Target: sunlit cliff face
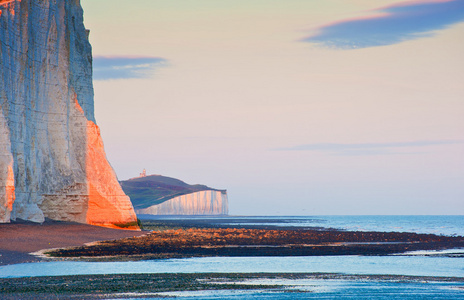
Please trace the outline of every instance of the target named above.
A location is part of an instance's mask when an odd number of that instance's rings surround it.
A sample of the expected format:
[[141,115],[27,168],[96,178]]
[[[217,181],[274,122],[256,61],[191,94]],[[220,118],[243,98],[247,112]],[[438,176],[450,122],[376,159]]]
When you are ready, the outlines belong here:
[[92,63],[91,47],[87,39],[88,35],[83,25],[83,13],[78,1],[52,1],[48,0],[12,1],[0,0],[0,183],[0,222],[9,222],[18,218],[42,223],[46,218],[107,226],[136,224],[136,216],[129,198],[124,194],[106,157],[99,129],[95,122],[93,108]]
[[87,145],[86,168],[86,173],[88,185],[88,204],[86,216],[86,223],[98,225],[103,225],[111,227],[115,224],[135,223],[133,226],[128,226],[128,228],[136,228],[137,219],[131,203],[129,197],[125,195],[119,184],[112,168],[106,159],[99,128],[94,122],[88,120],[87,129]]
[[[0,0],[0,5],[5,5],[6,8],[6,4],[11,3],[13,3],[14,4],[15,0]],[[16,14],[15,13],[14,9],[14,5],[10,5],[11,6],[8,6],[9,13],[12,15]],[[1,10],[0,13],[0,17],[2,13],[2,12]],[[19,2],[22,0],[17,1]]]
[[[132,207],[129,197],[125,195],[117,180],[116,176],[106,157],[99,127],[93,121],[87,121],[86,134],[86,177],[88,184],[87,188],[88,198],[88,203],[85,222],[89,224],[99,225],[103,225],[107,227],[118,227],[113,224],[137,223],[137,219]],[[83,116],[84,112],[80,106],[76,99],[75,103],[77,111]],[[137,228],[137,225],[130,226],[125,227],[131,229]]]

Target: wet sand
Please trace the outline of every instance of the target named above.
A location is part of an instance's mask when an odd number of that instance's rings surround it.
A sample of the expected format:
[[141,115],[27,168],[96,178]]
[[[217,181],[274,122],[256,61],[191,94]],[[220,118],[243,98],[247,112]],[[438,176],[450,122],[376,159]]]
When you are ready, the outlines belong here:
[[75,246],[81,246],[87,243],[96,241],[111,240],[130,237],[139,236],[146,234],[146,232],[127,230],[120,230],[70,222],[47,221],[42,224],[28,222],[17,222],[4,224],[0,224],[0,265],[14,264],[19,263],[40,261],[41,259],[29,254],[30,253],[44,249],[59,248]]

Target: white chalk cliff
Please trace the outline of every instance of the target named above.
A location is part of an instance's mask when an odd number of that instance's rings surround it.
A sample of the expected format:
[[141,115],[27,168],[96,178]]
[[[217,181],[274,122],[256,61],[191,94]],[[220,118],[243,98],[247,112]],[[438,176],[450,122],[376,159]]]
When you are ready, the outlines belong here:
[[228,215],[228,200],[226,191],[206,190],[179,196],[166,201],[160,204],[155,205],[142,209],[136,209],[137,214],[168,215]]
[[0,222],[8,222],[17,218],[43,223],[45,217],[54,219],[109,226],[137,221],[131,202],[122,190],[114,172],[106,158],[99,130],[94,117],[94,100],[92,80],[92,58],[91,47],[88,41],[88,33],[83,24],[83,13],[79,0],[0,0]]

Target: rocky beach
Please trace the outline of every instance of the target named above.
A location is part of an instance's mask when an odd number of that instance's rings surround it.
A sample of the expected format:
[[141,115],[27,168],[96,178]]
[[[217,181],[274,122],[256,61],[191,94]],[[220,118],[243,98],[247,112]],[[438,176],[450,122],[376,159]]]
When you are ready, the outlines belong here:
[[146,220],[142,222],[145,231],[126,230],[106,228],[84,224],[48,220],[41,225],[30,222],[18,222],[0,225],[0,237],[2,241],[0,248],[0,265],[58,259],[89,260],[106,261],[197,257],[220,256],[315,256],[338,255],[386,255],[421,250],[438,250],[464,248],[464,237],[402,232],[365,232],[320,228],[297,228],[283,225],[279,226],[259,225],[233,225],[234,218],[230,217],[231,225],[217,224],[215,220],[195,219]]
[[297,273],[278,274],[272,273],[206,273],[192,274],[170,273],[168,274],[134,274],[62,276],[27,278],[0,279],[0,291],[4,300],[21,299],[27,300],[34,299],[117,299],[131,298],[157,299],[182,297],[183,293],[193,295],[197,292],[207,291],[212,294],[220,295],[220,291],[241,291],[237,295],[241,295],[245,298],[253,293],[270,294],[271,298],[278,296],[282,292],[290,293],[292,299],[307,299],[312,296],[317,297],[307,286],[302,286],[300,281],[307,280],[315,282],[342,280],[353,283],[373,283],[381,281],[387,284],[401,282],[415,285],[423,282],[432,281],[458,289],[464,289],[464,279],[448,277],[408,276],[380,275],[360,275]]
[[[68,258],[119,259],[127,260],[132,257],[138,259],[180,258],[189,257],[216,256],[315,256],[338,255],[385,255],[420,250],[440,250],[464,247],[464,238],[439,236],[430,234],[369,232],[358,232],[321,229],[317,230],[301,229],[251,229],[230,227],[226,228],[205,228],[187,227],[182,228],[153,231],[141,236],[94,243],[92,245],[62,249],[45,252],[50,257]],[[165,224],[158,223],[157,226],[169,227]]]
[[[122,261],[215,256],[323,256],[342,255],[381,256],[415,250],[440,250],[464,247],[464,238],[425,234],[389,232],[361,232],[316,228],[270,227],[266,225],[259,226],[219,225],[215,221],[172,219],[171,220],[143,221],[145,231],[120,230],[75,223],[50,221],[41,225],[27,222],[2,225],[0,236],[4,242],[0,245],[1,264],[10,264],[28,262],[64,260],[93,261]],[[255,290],[275,293],[288,292],[289,286],[295,295],[309,295],[310,291],[297,286],[300,281],[330,282],[340,280],[354,282],[407,282],[414,285],[422,282],[431,281],[462,286],[464,279],[455,277],[437,276],[373,275],[330,273],[189,273],[178,273],[151,274],[120,274],[52,276],[10,278],[0,278],[0,291],[5,299],[89,299],[167,297],[169,293],[209,291],[241,291],[248,294]],[[39,251],[47,255],[39,257],[29,253]]]

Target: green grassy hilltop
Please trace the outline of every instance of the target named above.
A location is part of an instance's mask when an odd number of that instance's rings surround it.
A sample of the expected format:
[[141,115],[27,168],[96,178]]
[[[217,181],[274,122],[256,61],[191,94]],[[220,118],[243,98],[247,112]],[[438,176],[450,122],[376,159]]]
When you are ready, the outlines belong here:
[[214,189],[207,186],[198,184],[190,185],[180,180],[174,178],[157,175],[148,175],[123,181],[119,181],[124,191],[130,198],[135,209],[143,209],[158,204],[162,203],[175,197],[201,191],[209,190],[222,191],[220,190]]

